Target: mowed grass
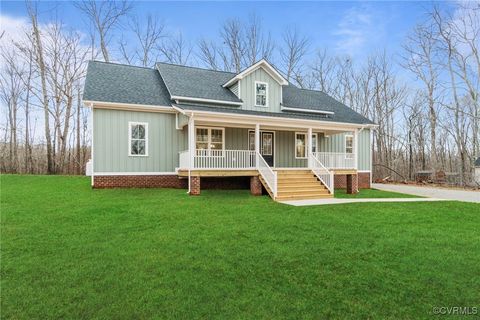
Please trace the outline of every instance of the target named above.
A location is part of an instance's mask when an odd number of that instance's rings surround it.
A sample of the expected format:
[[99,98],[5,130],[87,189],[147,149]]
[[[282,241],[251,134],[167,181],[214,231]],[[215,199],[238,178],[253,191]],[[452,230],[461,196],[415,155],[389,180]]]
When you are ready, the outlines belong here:
[[385,191],[376,189],[360,189],[358,193],[354,194],[347,194],[345,189],[335,189],[334,196],[336,198],[419,198],[419,196],[413,195],[394,192]]
[[197,197],[186,196],[185,190],[155,189],[91,190],[88,178],[51,176],[1,176],[1,319],[136,319],[159,318],[182,319],[327,319],[431,319],[433,306],[480,306],[480,208],[478,204],[456,202],[400,203],[367,203],[323,206],[295,207],[272,202],[268,197],[251,197],[247,191],[206,191]]

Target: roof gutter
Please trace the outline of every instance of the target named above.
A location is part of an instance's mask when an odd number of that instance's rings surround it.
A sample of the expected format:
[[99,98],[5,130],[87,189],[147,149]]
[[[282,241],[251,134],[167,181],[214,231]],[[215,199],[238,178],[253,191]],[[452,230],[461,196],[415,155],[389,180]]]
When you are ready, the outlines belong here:
[[301,108],[283,107],[282,105],[281,110],[283,111],[287,111],[300,112],[309,113],[328,114],[333,115],[336,113],[329,111],[319,110],[305,109]]
[[244,103],[242,102],[227,101],[221,100],[207,99],[190,97],[180,96],[171,96],[171,99],[174,100],[184,101],[203,102],[207,103],[226,104],[240,106]]

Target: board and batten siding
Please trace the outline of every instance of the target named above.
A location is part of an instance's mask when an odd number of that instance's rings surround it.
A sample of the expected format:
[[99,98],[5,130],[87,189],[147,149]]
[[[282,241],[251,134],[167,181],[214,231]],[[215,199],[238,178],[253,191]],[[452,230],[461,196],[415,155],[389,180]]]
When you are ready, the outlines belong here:
[[[370,129],[366,129],[359,131],[358,136],[358,168],[356,169],[363,171],[371,171],[372,164],[371,163],[371,134]],[[319,134],[319,152],[345,152],[345,135],[353,135],[353,131],[352,133],[344,133],[332,135],[328,137],[322,134]]]
[[[187,149],[187,132],[186,127],[182,130],[175,129],[175,115],[170,113],[159,113],[127,111],[104,109],[93,109],[94,131],[94,172],[106,172],[110,173],[119,172],[174,172],[179,160],[179,152]],[[129,134],[129,122],[144,122],[148,123],[148,156],[129,156],[128,152]]]
[[[240,89],[240,97],[243,101],[241,108],[245,110],[265,111],[272,112],[281,112],[281,105],[280,107],[282,91],[280,84],[273,78],[262,68],[258,68],[244,78],[239,81]],[[268,83],[267,107],[255,107],[255,88],[255,81]]]

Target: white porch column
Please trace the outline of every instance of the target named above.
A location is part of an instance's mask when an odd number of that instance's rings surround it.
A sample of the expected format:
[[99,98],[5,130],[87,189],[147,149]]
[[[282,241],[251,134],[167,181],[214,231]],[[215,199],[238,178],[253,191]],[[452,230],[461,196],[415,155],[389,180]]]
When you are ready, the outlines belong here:
[[256,124],[255,131],[255,151],[258,153],[260,153],[260,124]]
[[312,153],[313,139],[312,128],[308,128],[307,147],[307,160],[308,166],[310,169],[312,165],[310,157],[310,153]]
[[260,144],[260,124],[257,123],[255,127],[255,152],[256,166],[258,169],[259,162]]
[[190,169],[193,169],[194,165],[195,145],[195,122],[193,114],[192,114],[189,119],[188,126],[188,144],[189,150],[190,166],[189,164]]
[[355,129],[354,132],[353,143],[354,161],[354,165],[355,169],[358,169],[358,129]]

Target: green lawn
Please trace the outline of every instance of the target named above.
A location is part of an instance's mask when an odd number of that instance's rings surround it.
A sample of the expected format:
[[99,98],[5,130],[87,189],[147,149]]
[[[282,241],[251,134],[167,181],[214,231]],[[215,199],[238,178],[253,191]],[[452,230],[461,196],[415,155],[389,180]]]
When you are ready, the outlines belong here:
[[268,197],[252,197],[245,191],[205,191],[200,197],[188,197],[184,190],[152,189],[90,190],[89,179],[82,177],[37,176],[1,176],[1,319],[143,319],[147,318],[260,319],[327,319],[431,319],[433,306],[480,306],[480,205],[456,202],[396,203],[367,203],[323,206],[295,207],[272,202]]
[[336,198],[419,198],[419,196],[394,192],[385,191],[376,189],[360,189],[357,194],[347,194],[345,189],[335,189],[334,196]]

